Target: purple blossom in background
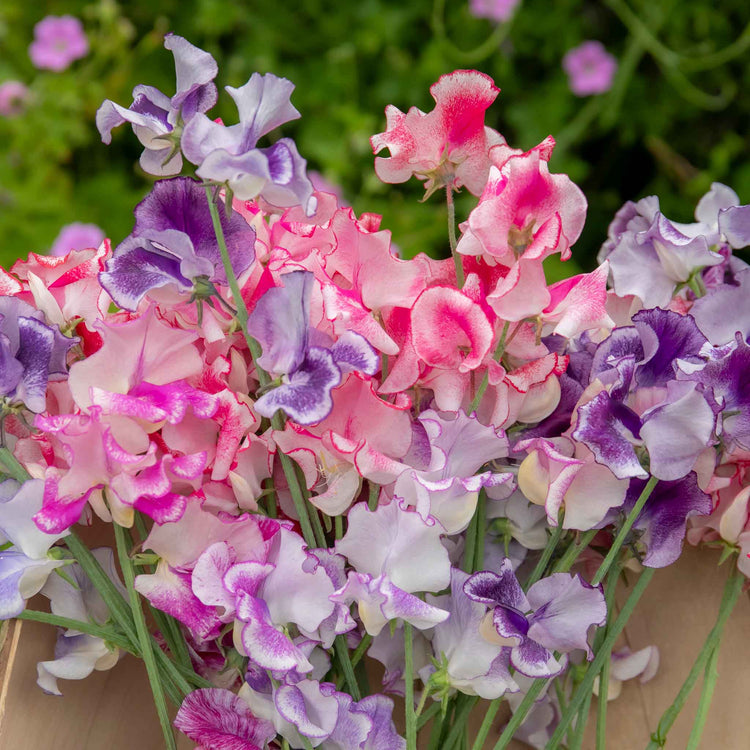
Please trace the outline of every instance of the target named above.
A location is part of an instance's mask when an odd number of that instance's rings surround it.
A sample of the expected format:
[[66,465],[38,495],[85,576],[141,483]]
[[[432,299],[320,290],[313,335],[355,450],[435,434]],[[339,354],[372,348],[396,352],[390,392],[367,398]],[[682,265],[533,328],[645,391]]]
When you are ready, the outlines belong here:
[[570,89],[574,94],[581,97],[604,93],[610,89],[617,69],[617,60],[607,52],[601,42],[595,41],[585,41],[579,46],[568,51],[562,60],[562,67],[568,76]]
[[70,15],[63,16],[48,16],[36,24],[34,28],[34,40],[29,48],[29,55],[34,66],[39,69],[46,69],[58,72],[62,71],[69,67],[72,62],[87,55],[89,50],[89,45],[80,20]]
[[64,226],[54,241],[49,251],[49,255],[58,256],[62,256],[66,255],[73,250],[81,250],[91,248],[98,248],[105,237],[103,230],[95,224],[87,224],[76,222]]
[[18,81],[6,81],[0,85],[0,116],[8,118],[15,117],[23,113],[25,104],[29,97],[29,90],[24,84]]
[[471,14],[478,18],[484,18],[501,23],[509,20],[520,1],[521,0],[470,0],[469,7]]
[[133,102],[127,109],[109,100],[104,101],[97,112],[96,123],[103,142],[110,144],[112,129],[126,122],[131,123],[135,133],[144,148],[139,164],[147,173],[162,176],[174,175],[182,170],[182,158],[178,146],[180,131],[195,115],[208,111],[217,101],[217,91],[213,81],[218,71],[217,63],[210,54],[196,47],[180,36],[167,33],[163,45],[173,53],[176,67],[176,93],[171,98],[152,86],[138,85],[133,90]]

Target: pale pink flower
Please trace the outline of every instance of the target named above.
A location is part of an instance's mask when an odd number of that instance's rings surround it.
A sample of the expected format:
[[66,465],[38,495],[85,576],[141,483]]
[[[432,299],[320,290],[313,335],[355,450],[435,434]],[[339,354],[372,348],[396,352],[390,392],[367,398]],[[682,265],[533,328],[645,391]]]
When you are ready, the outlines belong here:
[[23,113],[25,104],[29,96],[29,90],[24,84],[18,81],[11,80],[0,84],[0,116],[8,118],[15,117]]
[[604,93],[611,88],[613,79],[618,67],[616,58],[608,53],[600,41],[586,41],[577,47],[568,51],[562,60],[562,66],[568,76],[570,88],[574,94],[581,97]]
[[36,68],[52,70],[56,72],[62,71],[69,67],[72,62],[87,55],[89,50],[89,45],[80,20],[70,15],[60,16],[50,16],[46,17],[36,24],[34,28],[34,40],[29,49],[29,54],[32,62]]
[[469,4],[470,12],[474,17],[490,19],[499,23],[508,21],[521,0],[470,0]]
[[48,253],[54,256],[62,256],[66,255],[73,250],[81,250],[99,247],[105,236],[103,231],[96,224],[87,224],[76,222],[64,226],[54,241]]

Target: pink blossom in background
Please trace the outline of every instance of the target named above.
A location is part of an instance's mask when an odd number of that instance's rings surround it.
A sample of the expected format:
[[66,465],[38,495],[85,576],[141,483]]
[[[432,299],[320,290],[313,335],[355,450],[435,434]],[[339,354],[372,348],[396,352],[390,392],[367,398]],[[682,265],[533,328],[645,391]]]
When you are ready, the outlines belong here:
[[86,224],[76,222],[63,227],[49,250],[49,254],[55,256],[63,256],[68,254],[72,250],[80,250],[92,248],[98,248],[105,236],[103,231],[96,224]]
[[30,58],[35,67],[59,72],[65,70],[72,62],[85,56],[89,50],[89,45],[80,20],[70,15],[63,16],[48,16],[37,23],[34,29],[34,40],[29,49]]
[[23,112],[25,103],[29,96],[29,92],[26,86],[22,83],[18,81],[6,81],[0,85],[0,115],[8,118],[18,116]]
[[569,85],[573,93],[580,97],[607,92],[611,87],[617,68],[617,59],[609,54],[601,43],[597,41],[587,41],[568,51],[562,60],[562,66],[569,78]]
[[520,0],[470,0],[469,6],[471,14],[478,18],[486,18],[498,22],[503,22],[508,21],[511,17]]

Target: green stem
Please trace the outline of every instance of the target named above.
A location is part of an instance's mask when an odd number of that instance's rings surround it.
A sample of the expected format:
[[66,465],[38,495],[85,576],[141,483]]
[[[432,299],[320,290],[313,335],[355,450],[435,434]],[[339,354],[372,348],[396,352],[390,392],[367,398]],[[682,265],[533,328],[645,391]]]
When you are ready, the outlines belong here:
[[[469,415],[475,413],[484,395],[489,384],[489,369],[486,369],[482,380],[473,398],[468,411]],[[507,336],[510,324],[507,320],[504,325],[497,345],[493,355],[494,361],[499,361],[503,354],[505,349]]]
[[[596,750],[606,750],[606,728],[609,678],[611,662],[611,657],[605,659],[599,677],[599,695],[597,711],[596,742]],[[618,563],[610,573],[606,584],[605,599],[608,621],[611,619],[614,605],[616,589],[621,569]],[[594,644],[594,649],[597,654],[606,635],[607,624],[597,631]]]
[[413,646],[413,629],[411,624],[404,620],[405,673],[404,671],[405,687],[405,713],[406,735],[406,750],[417,750],[416,742],[417,738],[416,718],[414,703]]
[[369,487],[368,496],[368,507],[370,511],[375,511],[378,505],[380,487],[378,484],[368,480]]
[[581,534],[578,539],[573,540],[553,568],[553,572],[568,572],[583,551],[587,548],[594,537],[598,533],[598,529],[592,529]]
[[720,644],[717,643],[712,651],[705,668],[703,689],[702,689],[698,708],[687,746],[687,750],[698,750],[700,746],[700,742],[703,731],[708,715],[718,675],[718,669],[717,669]]
[[653,577],[654,568],[646,568],[641,575],[625,603],[618,617],[608,630],[600,649],[587,670],[566,711],[562,716],[559,723],[548,744],[547,750],[554,750],[558,747],[573,719],[591,693],[594,680],[601,670],[605,659],[609,659],[611,648],[624,627],[643,592]]
[[515,733],[521,725],[535,702],[547,683],[546,679],[536,679],[527,692],[518,708],[512,715],[510,720],[504,729],[493,750],[504,750],[512,740]]
[[478,497],[477,508],[475,512],[476,524],[476,535],[474,557],[474,564],[471,572],[483,570],[484,566],[485,539],[486,535],[486,497],[484,489],[481,489]]
[[363,657],[372,641],[372,637],[370,634],[366,633],[352,654],[351,660],[354,667],[356,666]]
[[471,749],[472,750],[482,750],[483,747],[497,713],[504,698],[498,698],[491,701],[485,712],[484,718]]
[[340,663],[343,669],[345,680],[349,687],[349,693],[355,701],[361,700],[361,693],[354,671],[353,663],[351,661],[346,641],[344,635],[338,635],[335,639],[335,650]]
[[614,540],[612,545],[606,556],[593,578],[591,584],[595,586],[599,585],[606,575],[609,569],[616,559],[623,544],[633,525],[637,519],[659,480],[652,476],[647,483]]
[[17,615],[17,619],[39,622],[71,630],[76,630],[91,636],[99,638],[123,650],[138,656],[140,651],[125,637],[111,628],[60,616],[49,613],[33,610],[25,610]]
[[425,710],[422,714],[420,714],[417,720],[417,730],[418,732],[440,711],[441,705],[437,702],[433,702],[430,707]]
[[726,583],[716,622],[706,639],[693,665],[675,699],[662,716],[646,750],[654,750],[664,746],[668,732],[685,704],[708,660],[720,640],[725,625],[741,593],[746,578],[734,568]]
[[558,544],[563,532],[563,515],[564,511],[561,511],[558,517],[557,524],[552,533],[547,543],[537,564],[525,584],[523,589],[526,591],[542,577]]
[[30,477],[28,472],[7,447],[3,446],[0,449],[0,461],[2,465],[0,469],[4,469],[4,472],[20,483],[27,481]]
[[476,512],[472,517],[466,532],[465,541],[465,545],[462,562],[462,568],[465,572],[470,574],[474,572],[475,554],[478,531],[478,520]]
[[176,750],[176,745],[165,697],[164,690],[152,645],[151,637],[148,631],[139,596],[134,587],[135,574],[129,555],[126,538],[125,528],[113,523],[119,560],[129,597],[131,609],[142,657],[146,668],[155,704],[166,746],[169,750]]
[[580,750],[582,745],[592,697],[592,693],[589,692],[580,709],[577,716],[573,737],[569,747],[570,750]]
[[456,712],[453,719],[451,727],[445,742],[441,747],[441,750],[452,750],[460,740],[463,733],[465,735],[467,721],[470,713],[479,700],[478,696],[463,696],[464,700]]
[[457,288],[462,289],[465,281],[461,255],[457,251],[457,243],[455,227],[455,205],[453,197],[453,189],[452,185],[446,185],[446,196],[448,215],[448,221],[449,243],[454,262],[456,274]]

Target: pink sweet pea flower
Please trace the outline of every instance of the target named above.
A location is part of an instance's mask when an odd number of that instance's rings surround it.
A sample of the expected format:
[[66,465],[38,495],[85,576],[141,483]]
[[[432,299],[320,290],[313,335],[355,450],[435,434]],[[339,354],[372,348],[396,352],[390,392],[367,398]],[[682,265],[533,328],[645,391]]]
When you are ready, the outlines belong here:
[[25,104],[29,97],[29,90],[24,84],[18,81],[6,81],[0,85],[0,116],[8,118],[16,117],[23,113]]
[[54,241],[48,253],[54,256],[64,256],[73,250],[81,250],[93,248],[98,248],[101,244],[105,237],[103,230],[94,224],[87,224],[76,222],[64,226]]
[[616,58],[609,54],[600,41],[586,41],[577,47],[568,51],[564,57],[562,63],[563,68],[568,76],[570,89],[573,93],[580,97],[604,93],[610,89],[618,66]]
[[392,155],[388,158],[380,157],[375,158],[375,169],[379,178],[386,183],[403,183],[413,175],[426,180],[425,186],[428,194],[446,185],[457,189],[463,186],[477,196],[484,188],[490,165],[488,154],[490,147],[506,142],[500,134],[484,125],[484,114],[499,92],[491,78],[475,70],[460,70],[443,76],[429,89],[437,105],[429,114],[413,107],[405,114],[391,104],[386,108],[387,130],[372,137],[371,142],[374,154],[387,147]]
[[501,23],[508,21],[511,17],[520,0],[470,0],[469,5],[470,14],[478,18],[484,18]]
[[80,20],[70,15],[63,16],[47,16],[34,27],[34,41],[29,48],[29,55],[34,66],[39,69],[46,69],[58,72],[62,71],[69,67],[72,62],[87,55],[89,50],[89,45]]

